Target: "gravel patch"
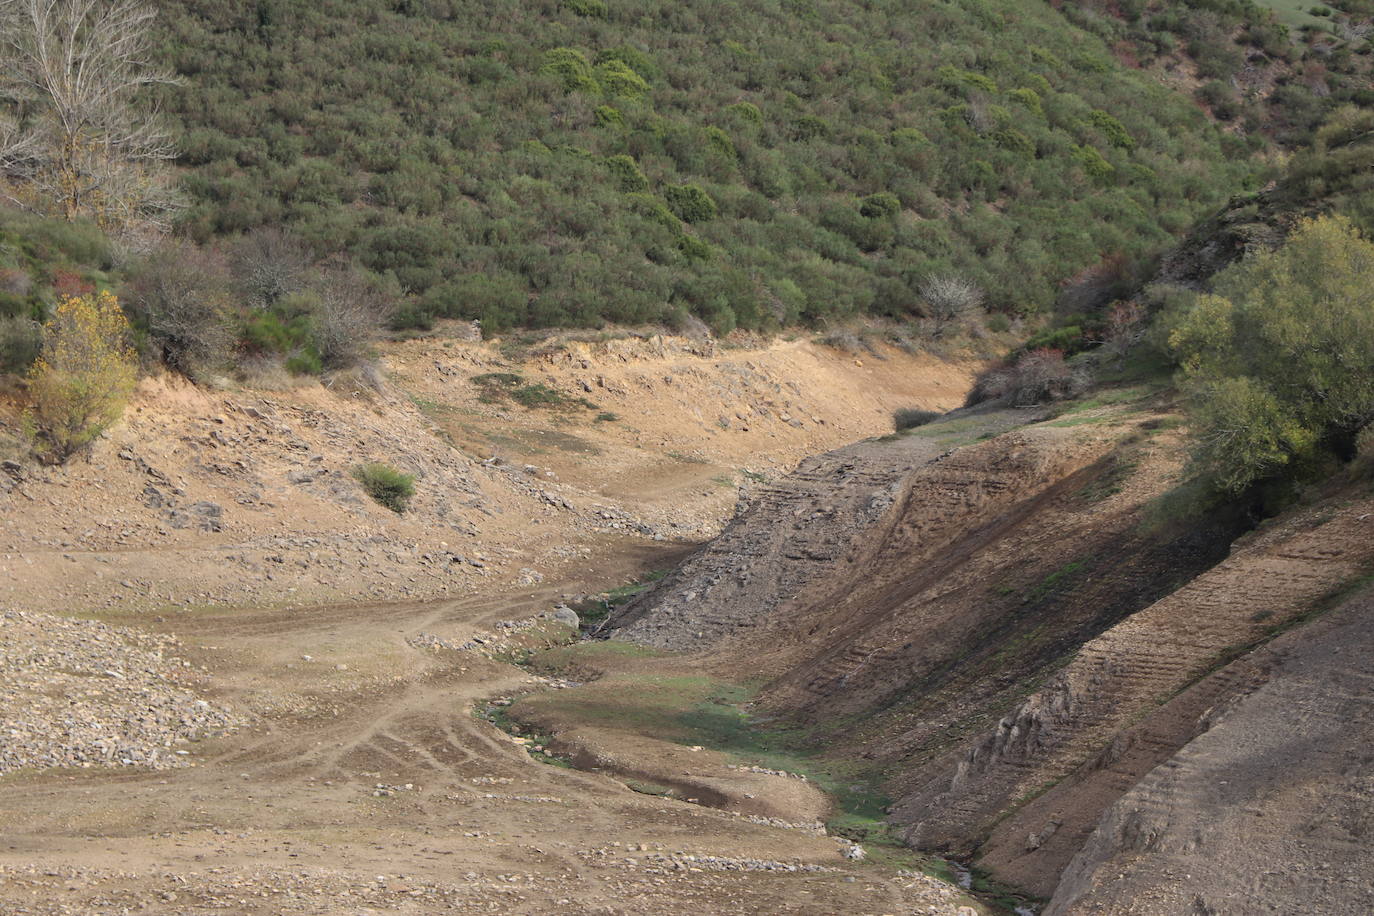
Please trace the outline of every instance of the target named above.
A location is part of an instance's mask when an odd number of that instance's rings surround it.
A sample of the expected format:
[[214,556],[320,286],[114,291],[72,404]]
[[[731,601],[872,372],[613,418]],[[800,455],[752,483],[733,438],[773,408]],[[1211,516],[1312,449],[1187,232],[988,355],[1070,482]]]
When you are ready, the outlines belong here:
[[239,724],[233,713],[199,698],[190,687],[189,663],[168,654],[177,644],[175,638],[46,614],[8,610],[0,612],[0,773],[24,768],[126,766],[166,769],[190,765],[189,741],[225,733]]

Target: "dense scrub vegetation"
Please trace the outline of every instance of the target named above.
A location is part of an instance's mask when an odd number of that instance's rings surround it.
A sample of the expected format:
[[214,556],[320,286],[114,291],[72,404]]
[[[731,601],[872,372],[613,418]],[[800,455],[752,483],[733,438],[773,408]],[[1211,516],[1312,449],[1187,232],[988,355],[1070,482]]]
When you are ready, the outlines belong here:
[[183,76],[180,86],[158,88],[180,129],[190,207],[181,229],[199,242],[278,224],[301,236],[317,256],[341,253],[394,282],[411,301],[391,317],[395,326],[424,325],[437,315],[481,319],[488,334],[517,324],[574,325],[703,319],[717,332],[872,313],[908,316],[924,309],[920,285],[931,277],[960,276],[982,289],[992,309],[1030,312],[1054,301],[1060,281],[1111,258],[1128,259],[1159,248],[1251,175],[1248,141],[1218,131],[1196,105],[1119,61],[1104,43],[1045,5],[999,0],[950,0],[919,8],[893,0],[858,5],[831,0],[741,0],[730,4],[440,0],[337,0],[329,4],[268,0],[248,4],[160,3],[158,55]]
[[1236,493],[1265,478],[1307,470],[1327,456],[1350,457],[1362,433],[1374,422],[1374,245],[1362,238],[1347,219],[1335,217],[1302,223],[1281,248],[1238,263],[1215,278],[1212,293],[1198,296],[1176,312],[1162,315],[1169,346],[1181,365],[1184,387],[1190,397],[1199,466],[1224,490]]
[[1053,319],[1000,364],[982,373],[969,402],[997,399],[1013,403],[1049,402],[1085,391],[1096,373],[1147,378],[1172,372],[1187,407],[1197,476],[1224,497],[1252,496],[1271,508],[1301,494],[1301,486],[1322,479],[1360,456],[1374,456],[1374,134],[1374,111],[1347,106],[1334,112],[1276,182],[1259,193],[1239,196],[1195,228],[1154,274],[1132,278],[1124,271],[1108,277],[1089,277],[1062,295]]
[[1257,149],[1270,140],[1289,148],[1305,146],[1314,128],[1332,111],[1345,104],[1374,105],[1374,88],[1370,86],[1371,56],[1369,17],[1374,8],[1367,0],[1346,0],[1324,8],[1291,0],[1190,0],[1186,2],[1090,0],[1061,7],[1066,18],[1107,42],[1119,57],[1142,67],[1173,72],[1194,85],[1194,97],[1217,119]]

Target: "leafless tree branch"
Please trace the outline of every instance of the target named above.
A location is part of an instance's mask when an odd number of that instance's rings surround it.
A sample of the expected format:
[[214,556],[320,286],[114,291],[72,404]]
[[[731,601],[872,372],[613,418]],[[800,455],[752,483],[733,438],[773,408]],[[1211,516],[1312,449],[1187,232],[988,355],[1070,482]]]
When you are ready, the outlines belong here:
[[163,162],[176,157],[176,148],[156,109],[137,105],[137,95],[148,85],[173,82],[173,77],[151,65],[149,33],[155,10],[137,0],[0,0],[0,186],[0,194],[32,210],[70,218],[89,217],[112,231],[144,231],[163,227],[179,204]]

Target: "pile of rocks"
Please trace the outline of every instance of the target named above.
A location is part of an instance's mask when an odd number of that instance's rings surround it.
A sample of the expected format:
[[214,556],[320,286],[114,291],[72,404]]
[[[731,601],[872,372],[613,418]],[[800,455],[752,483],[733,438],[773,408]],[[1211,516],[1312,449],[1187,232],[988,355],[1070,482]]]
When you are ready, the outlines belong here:
[[496,632],[476,632],[466,641],[455,647],[464,651],[478,651],[487,656],[492,657],[519,647],[510,640],[534,629],[545,625],[552,620],[576,630],[579,624],[578,616],[570,609],[560,605],[553,611],[540,613],[526,618],[499,621],[495,624]]
[[772,769],[754,765],[732,765],[727,765],[728,769],[761,774],[775,776],[797,779],[803,781],[808,781],[808,777],[804,774],[794,773],[787,771],[776,769]]
[[239,723],[232,713],[197,697],[190,687],[189,663],[166,654],[177,645],[173,638],[112,627],[99,622],[8,610],[0,612],[0,773],[23,768],[115,766],[136,766],[163,769],[189,765],[188,742],[228,732]]
[[679,853],[650,852],[640,855],[625,855],[636,850],[612,847],[603,847],[580,852],[579,856],[589,862],[627,868],[638,868],[642,866],[647,874],[666,874],[676,871],[750,871],[759,872],[810,873],[831,871],[829,867],[800,861],[786,862],[774,860]]
[[406,637],[406,642],[413,647],[418,649],[447,650],[458,651],[461,647],[452,641],[435,635],[426,631],[421,631]]

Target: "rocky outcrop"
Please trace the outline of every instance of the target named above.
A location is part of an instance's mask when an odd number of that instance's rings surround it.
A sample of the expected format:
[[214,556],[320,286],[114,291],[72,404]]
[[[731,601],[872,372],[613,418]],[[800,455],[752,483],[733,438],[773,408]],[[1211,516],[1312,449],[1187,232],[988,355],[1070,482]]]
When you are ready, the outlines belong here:
[[[852,563],[853,553],[874,541],[874,532],[891,524],[916,483],[955,452],[937,424],[929,434],[866,441],[803,462],[793,474],[744,496],[728,528],[662,581],[607,622],[606,630],[621,638],[669,649],[702,649],[761,625],[782,608],[793,608],[806,588],[833,575],[838,566]],[[994,434],[1024,422],[1031,415],[1026,411],[992,411],[951,417],[957,437]]]

